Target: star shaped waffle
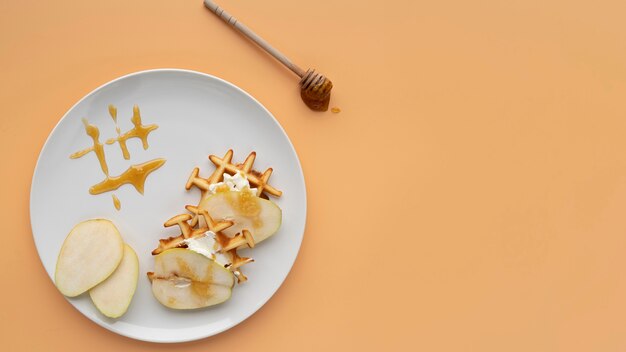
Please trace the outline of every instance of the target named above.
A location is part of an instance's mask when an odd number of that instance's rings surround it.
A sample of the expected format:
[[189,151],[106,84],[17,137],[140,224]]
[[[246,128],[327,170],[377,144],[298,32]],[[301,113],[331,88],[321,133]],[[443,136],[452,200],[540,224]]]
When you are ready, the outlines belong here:
[[[154,256],[168,249],[180,247],[184,245],[184,240],[190,238],[197,238],[203,236],[209,229],[205,227],[201,227],[197,229],[193,229],[193,226],[188,222],[193,219],[191,214],[181,214],[173,217],[164,223],[164,227],[171,227],[177,225],[179,226],[181,233],[180,235],[171,237],[164,239],[160,239],[158,248],[154,249],[152,253]],[[225,222],[220,226],[225,226],[225,228],[232,226],[233,222]]]
[[251,185],[251,188],[256,188],[256,195],[260,196],[265,193],[277,197],[282,196],[282,191],[278,190],[267,183],[273,171],[271,167],[261,173],[253,169],[253,165],[256,158],[256,152],[252,152],[248,155],[243,163],[239,164],[232,163],[233,150],[229,149],[222,159],[214,155],[209,155],[209,160],[216,166],[216,170],[206,179],[199,177],[199,168],[194,168],[186,184],[185,188],[188,190],[193,186],[197,187],[204,193],[209,190],[209,186],[222,181],[225,173],[233,175],[241,171]]
[[222,248],[219,252],[226,252],[232,249],[244,247],[254,248],[255,244],[253,236],[249,231],[244,229],[241,233],[236,234],[234,237],[230,237],[222,233],[223,230],[233,225],[233,221],[224,221],[216,222],[209,214],[206,210],[198,208],[197,206],[187,205],[184,207],[189,211],[194,214],[191,220],[191,226],[195,226],[197,224],[202,227],[207,227],[212,232],[216,234],[216,239]]
[[[168,249],[186,246],[184,240],[191,238],[199,238],[205,235],[208,230],[215,234],[215,238],[222,248],[218,251],[225,254],[232,260],[225,267],[231,271],[237,278],[239,283],[247,281],[247,277],[242,273],[240,267],[246,264],[254,261],[254,259],[246,257],[238,256],[237,249],[246,246],[252,248],[256,245],[251,234],[248,230],[244,230],[233,237],[230,237],[220,232],[233,225],[233,221],[216,221],[209,215],[207,211],[188,204],[185,208],[194,214],[183,214],[177,215],[165,222],[164,227],[179,226],[181,233],[180,235],[159,240],[159,247],[152,251],[152,255],[157,255]],[[193,228],[201,222],[204,224],[196,229]]]
[[[208,230],[215,234],[215,241],[221,246],[219,252],[227,255],[231,262],[225,265],[237,278],[239,283],[247,281],[247,277],[241,272],[241,266],[254,261],[254,259],[240,256],[236,251],[241,248],[255,248],[255,242],[251,232],[246,229],[232,237],[225,235],[222,231],[232,226],[234,222],[225,220],[215,221],[206,210],[202,209],[197,206],[189,205],[185,207],[191,214],[179,214],[163,224],[167,227],[178,225],[181,231],[180,235],[159,240],[159,247],[152,251],[153,256],[171,248],[186,247],[185,240],[191,238],[201,238]],[[256,156],[256,152],[251,152],[242,163],[237,164],[232,161],[234,151],[230,148],[222,158],[210,154],[209,159],[215,166],[215,171],[206,179],[199,175],[200,171],[198,167],[193,169],[185,185],[186,190],[196,187],[202,191],[202,198],[204,199],[211,186],[223,181],[225,175],[235,176],[240,171],[249,183],[251,189],[256,188],[256,196],[267,199],[269,195],[280,197],[283,192],[271,186],[268,181],[274,169],[268,168],[262,173],[253,169]]]
[[245,257],[240,257],[237,252],[237,249],[233,249],[228,252],[229,254],[230,252],[232,260],[232,264],[226,266],[227,269],[231,270],[236,277],[237,277],[238,283],[242,283],[248,280],[246,275],[244,275],[240,268],[242,265],[247,264],[254,261],[254,259]]

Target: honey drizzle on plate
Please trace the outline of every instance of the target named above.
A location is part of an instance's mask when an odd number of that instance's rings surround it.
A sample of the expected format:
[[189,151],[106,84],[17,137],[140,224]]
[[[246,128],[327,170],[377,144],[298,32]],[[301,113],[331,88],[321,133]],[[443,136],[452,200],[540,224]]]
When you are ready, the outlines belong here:
[[[130,119],[134,126],[132,129],[122,134],[120,134],[119,126],[115,128],[118,133],[118,137],[109,139],[105,142],[108,146],[118,141],[118,143],[126,160],[130,160],[130,155],[126,143],[129,138],[138,138],[142,141],[143,149],[147,150],[149,146],[147,140],[149,133],[158,128],[157,124],[145,125],[142,124],[140,111],[138,106],[134,104],[133,111],[133,117]],[[110,114],[113,106],[115,117],[111,114],[117,126],[116,118],[117,114],[116,108],[112,105],[108,105]]]
[[89,124],[87,120],[83,117],[82,121],[85,127],[86,134],[92,138],[93,142],[93,146],[74,153],[70,155],[70,159],[76,159],[81,157],[93,151],[96,155],[99,161],[101,168],[105,175],[109,176],[108,168],[105,157],[103,144],[99,140],[99,129],[94,125]]
[[118,176],[108,176],[101,182],[93,186],[89,190],[89,192],[94,195],[99,194],[117,189],[124,184],[132,184],[140,194],[144,194],[144,186],[147,176],[152,172],[159,168],[165,163],[166,159],[159,158],[141,164],[131,165],[128,169]]
[[119,198],[114,194],[112,194],[113,203],[115,208],[119,211],[121,208],[121,204]]
[[[117,109],[113,104],[109,104],[108,108],[110,116],[111,116],[113,120],[117,127]],[[118,129],[118,135],[119,133],[119,128],[116,128],[117,131]]]
[[[105,156],[103,144],[99,141],[100,133],[99,129],[94,125],[89,124],[87,119],[83,118],[82,121],[85,127],[86,134],[92,138],[93,145],[70,155],[70,159],[77,159],[91,152],[95,153],[99,161],[102,170],[105,175],[105,179],[101,182],[91,187],[88,191],[94,195],[103,193],[115,190],[124,184],[132,184],[138,192],[143,194],[145,182],[149,174],[161,167],[167,161],[161,158],[152,160],[141,164],[132,165],[119,176],[110,176]],[[124,157],[128,160],[130,156],[126,147],[126,141],[130,138],[139,138],[142,140],[144,149],[148,148],[147,138],[149,133],[159,127],[155,124],[149,125],[142,125],[141,118],[138,106],[134,105],[132,121],[135,127],[122,135],[117,122],[117,109],[114,105],[110,104],[108,108],[109,113],[115,124],[118,137],[105,141],[109,145],[119,141]],[[121,210],[121,205],[120,201],[115,194],[112,194],[113,204],[117,210]]]
[[[115,128],[118,138],[121,136],[121,130],[117,122],[117,109],[113,104],[109,104],[108,108],[110,116],[111,116],[115,125]],[[123,156],[125,160],[129,160],[130,156],[125,144],[124,142],[124,147],[121,147]]]

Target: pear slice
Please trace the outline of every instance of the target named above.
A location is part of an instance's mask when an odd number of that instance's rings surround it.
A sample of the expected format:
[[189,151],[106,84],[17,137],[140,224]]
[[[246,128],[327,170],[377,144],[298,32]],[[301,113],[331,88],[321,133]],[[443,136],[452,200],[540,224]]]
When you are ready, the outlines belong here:
[[75,297],[85,292],[103,281],[112,274],[119,264],[123,256],[123,242],[118,230],[112,222],[104,219],[94,219],[81,222],[72,229],[66,238],[61,248],[57,262],[55,274],[55,284],[62,294],[69,297]]
[[221,303],[229,299],[234,282],[234,274],[214,261],[200,254],[184,248],[173,248],[165,251],[155,257],[155,270],[153,274],[148,274],[152,281],[152,291],[156,299],[164,306],[175,309],[194,309],[206,307]]
[[124,244],[124,252],[122,260],[114,272],[105,280],[90,290],[89,294],[94,304],[101,313],[106,316],[112,318],[117,318],[123,315],[127,310],[133,298],[137,285],[139,269],[139,265],[138,258],[135,252],[128,244]]
[[273,202],[256,196],[251,192],[244,190],[242,191],[229,191],[219,192],[204,199],[199,203],[199,208],[208,211],[211,217],[217,220],[229,220],[234,222],[234,225],[222,231],[225,234],[231,237],[245,229],[249,231],[257,244],[277,232],[281,224],[282,218],[282,210]]

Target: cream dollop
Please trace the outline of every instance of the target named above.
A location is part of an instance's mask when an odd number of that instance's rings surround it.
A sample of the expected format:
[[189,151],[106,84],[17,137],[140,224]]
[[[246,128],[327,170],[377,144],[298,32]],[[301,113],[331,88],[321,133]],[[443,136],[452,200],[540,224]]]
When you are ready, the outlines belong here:
[[187,245],[188,249],[205,256],[213,260],[217,263],[221,265],[226,266],[232,263],[232,262],[229,256],[223,253],[219,252],[221,248],[220,244],[216,241],[215,237],[215,233],[211,231],[207,231],[203,236],[196,238],[189,238],[182,241]]
[[209,193],[215,194],[217,189],[222,186],[226,185],[232,191],[241,191],[246,188],[250,189],[255,195],[258,189],[254,188],[250,188],[249,182],[245,176],[240,170],[234,175],[230,175],[224,172],[223,178],[223,182],[221,182],[209,185]]

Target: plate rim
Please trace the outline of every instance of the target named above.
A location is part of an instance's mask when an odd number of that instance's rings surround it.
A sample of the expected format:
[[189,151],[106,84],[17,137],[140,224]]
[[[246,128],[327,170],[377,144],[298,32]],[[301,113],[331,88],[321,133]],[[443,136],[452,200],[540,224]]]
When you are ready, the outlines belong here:
[[292,270],[300,251],[306,230],[308,203],[306,184],[302,166],[296,150],[288,135],[278,120],[268,109],[249,93],[235,84],[214,75],[194,70],[179,68],[157,68],[137,71],[122,75],[104,83],[95,88],[81,98],[67,110],[50,131],[41,148],[34,167],[29,190],[29,220],[32,238],[41,267],[54,285],[54,279],[49,275],[41,257],[41,249],[37,244],[32,218],[33,210],[33,187],[40,171],[40,162],[46,147],[62,122],[68,115],[72,111],[85,100],[94,95],[104,88],[117,82],[131,77],[162,73],[179,73],[196,75],[206,79],[212,79],[226,85],[242,94],[248,98],[265,112],[286,138],[300,171],[300,176],[297,181],[303,185],[303,199],[304,211],[302,235],[296,249],[293,259],[289,264],[289,268],[280,279],[280,283],[268,297],[252,308],[251,312],[241,320],[227,324],[222,328],[215,329],[207,333],[188,338],[172,339],[146,338],[134,335],[121,330],[113,330],[111,326],[105,325],[103,321],[91,319],[70,302],[69,298],[59,293],[81,316],[115,334],[136,340],[154,343],[180,343],[200,340],[217,335],[238,325],[252,316],[270,300],[282,286]]

